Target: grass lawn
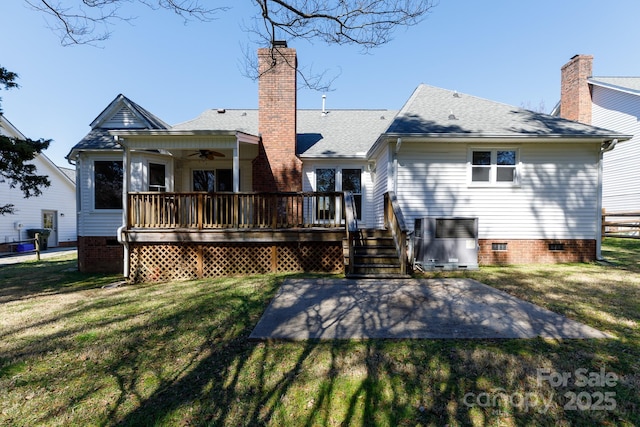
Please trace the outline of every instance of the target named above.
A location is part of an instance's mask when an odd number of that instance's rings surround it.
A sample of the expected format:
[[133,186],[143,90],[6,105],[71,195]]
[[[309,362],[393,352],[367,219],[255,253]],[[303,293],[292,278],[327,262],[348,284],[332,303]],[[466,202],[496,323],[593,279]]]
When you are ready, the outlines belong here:
[[539,425],[640,425],[640,241],[605,239],[604,255],[615,265],[583,264],[495,267],[447,275],[470,277],[614,335],[608,340],[379,340],[357,341],[255,342],[246,339],[286,275],[103,287],[119,278],[82,274],[75,271],[76,259],[60,258],[0,268],[0,425],[22,426],[115,425],[238,425],[308,426],[367,425],[386,426],[447,425],[508,426]]

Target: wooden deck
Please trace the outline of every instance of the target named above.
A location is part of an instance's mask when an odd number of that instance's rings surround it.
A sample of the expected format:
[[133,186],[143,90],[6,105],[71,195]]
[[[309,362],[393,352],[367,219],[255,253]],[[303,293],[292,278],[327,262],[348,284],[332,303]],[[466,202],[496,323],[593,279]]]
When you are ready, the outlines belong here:
[[[350,273],[354,264],[354,247],[358,228],[353,195],[339,192],[321,193],[205,193],[201,192],[175,193],[143,192],[129,194],[126,214],[127,224],[122,231],[121,239],[129,255],[129,277],[136,282],[160,281],[292,271],[300,272]],[[406,273],[406,231],[394,221],[398,216],[390,212],[386,217],[395,238],[403,273]],[[394,207],[387,201],[390,210]]]

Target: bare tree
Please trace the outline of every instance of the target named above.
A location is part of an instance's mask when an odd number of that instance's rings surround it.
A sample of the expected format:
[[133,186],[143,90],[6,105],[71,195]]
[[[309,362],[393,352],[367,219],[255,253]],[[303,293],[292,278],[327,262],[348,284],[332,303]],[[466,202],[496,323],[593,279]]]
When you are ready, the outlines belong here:
[[[395,29],[416,25],[422,21],[434,5],[434,0],[250,0],[256,9],[253,17],[249,17],[251,24],[244,29],[257,36],[256,43],[265,46],[273,46],[276,40],[293,41],[297,39],[322,42],[331,45],[358,45],[366,51],[389,42]],[[134,3],[144,4],[152,9],[165,9],[173,12],[186,21],[191,20],[209,21],[230,8],[221,0],[24,0],[28,5],[52,18],[48,22],[51,29],[58,34],[63,45],[84,44],[95,44],[107,40],[111,34],[111,28],[117,21],[130,21],[136,18],[126,14],[125,6]],[[305,86],[324,91],[332,80],[321,73],[317,74],[301,72]],[[257,73],[252,56],[245,53],[245,75],[256,78]]]
[[[368,49],[389,42],[395,28],[415,25],[422,20],[433,6],[435,0],[250,0],[256,8],[253,30],[269,43],[279,39],[314,39],[330,44],[356,44]],[[219,13],[228,10],[231,6],[204,6],[207,0],[23,0],[34,9],[43,12],[53,18],[48,24],[59,35],[63,45],[92,43],[107,40],[112,32],[108,29],[117,21],[129,21],[135,18],[125,14],[124,5],[137,2],[153,9],[168,9],[186,20],[195,19],[205,21],[211,20]]]

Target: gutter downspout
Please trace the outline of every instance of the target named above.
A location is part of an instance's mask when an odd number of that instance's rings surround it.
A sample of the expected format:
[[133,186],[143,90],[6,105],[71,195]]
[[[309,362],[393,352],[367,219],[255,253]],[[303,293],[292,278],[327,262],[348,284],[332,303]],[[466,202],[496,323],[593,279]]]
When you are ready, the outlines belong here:
[[596,234],[596,260],[600,261],[603,260],[601,248],[603,236],[602,233],[602,207],[603,202],[602,197],[603,175],[603,157],[604,153],[611,151],[614,149],[619,139],[613,139],[613,140],[603,143],[599,154],[598,169],[598,190],[599,188],[597,199],[597,218],[596,223],[597,227]]
[[124,143],[124,139],[119,138],[118,136],[114,136],[115,141],[123,147],[123,194],[122,225],[117,230],[117,239],[119,243],[123,245],[124,249],[123,270],[123,274],[124,278],[128,279],[130,274],[129,251],[128,243],[124,233],[127,227],[128,211],[128,195],[130,188],[130,178],[129,176],[131,167],[130,154],[130,150]]

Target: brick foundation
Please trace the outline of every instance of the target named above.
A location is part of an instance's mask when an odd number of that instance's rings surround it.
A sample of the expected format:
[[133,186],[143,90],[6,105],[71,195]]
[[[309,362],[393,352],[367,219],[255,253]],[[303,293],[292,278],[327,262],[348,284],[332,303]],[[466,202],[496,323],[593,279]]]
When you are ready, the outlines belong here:
[[123,273],[123,267],[124,247],[118,243],[115,236],[94,236],[88,237],[78,236],[78,268],[80,272],[101,273]]
[[[479,265],[486,265],[522,264],[533,263],[553,263],[586,262],[596,260],[596,240],[588,240],[551,239],[529,240],[514,240],[504,239],[500,240],[480,239],[479,243],[480,249],[478,255]],[[507,250],[501,250],[505,245]]]

